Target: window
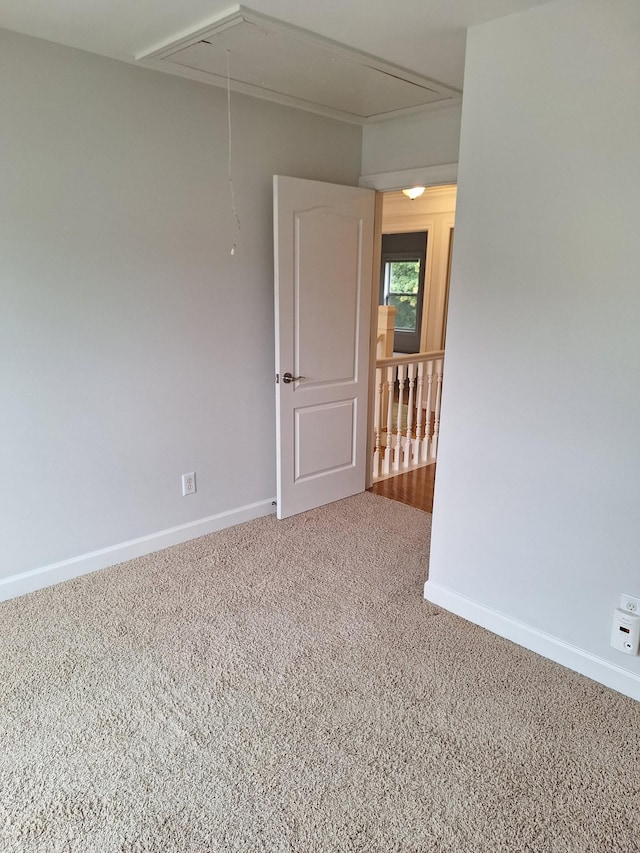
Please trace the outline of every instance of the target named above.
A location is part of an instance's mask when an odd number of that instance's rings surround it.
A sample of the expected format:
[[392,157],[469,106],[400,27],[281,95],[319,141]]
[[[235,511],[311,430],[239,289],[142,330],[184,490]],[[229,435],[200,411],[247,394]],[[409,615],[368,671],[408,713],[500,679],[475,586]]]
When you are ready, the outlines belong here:
[[394,306],[397,310],[395,322],[394,350],[398,352],[419,352],[420,344],[426,254],[427,232],[410,232],[410,233],[382,235],[382,258],[380,304]]
[[395,329],[414,332],[418,329],[418,300],[420,269],[420,258],[408,260],[387,260],[384,269],[384,304],[391,305],[397,308]]

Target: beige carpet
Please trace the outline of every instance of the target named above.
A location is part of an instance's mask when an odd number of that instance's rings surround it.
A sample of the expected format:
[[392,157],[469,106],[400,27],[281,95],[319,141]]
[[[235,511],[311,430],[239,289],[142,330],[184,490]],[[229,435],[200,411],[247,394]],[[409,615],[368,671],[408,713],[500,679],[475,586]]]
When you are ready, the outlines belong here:
[[421,598],[427,565],[430,515],[367,493],[284,522],[269,517],[0,605],[0,851],[35,851],[158,851],[310,851],[523,851],[593,853],[640,850],[640,705],[429,605]]

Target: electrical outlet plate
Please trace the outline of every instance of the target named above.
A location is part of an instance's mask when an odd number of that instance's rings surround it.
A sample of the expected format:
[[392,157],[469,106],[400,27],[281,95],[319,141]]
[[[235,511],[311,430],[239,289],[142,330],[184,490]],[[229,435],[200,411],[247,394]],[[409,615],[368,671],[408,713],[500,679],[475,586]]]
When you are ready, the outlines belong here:
[[190,472],[182,475],[182,495],[185,496],[193,494],[196,492],[196,485],[195,472]]
[[625,594],[621,594],[620,599],[620,608],[628,612],[640,615],[640,598],[635,596]]

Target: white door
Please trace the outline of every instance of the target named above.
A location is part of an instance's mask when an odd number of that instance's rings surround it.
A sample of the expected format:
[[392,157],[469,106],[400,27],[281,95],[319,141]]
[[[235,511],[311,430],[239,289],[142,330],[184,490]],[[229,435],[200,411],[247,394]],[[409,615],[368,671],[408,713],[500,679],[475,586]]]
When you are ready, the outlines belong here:
[[375,193],[370,190],[278,176],[274,180],[277,485],[277,518],[282,518],[364,491],[366,465],[374,210]]

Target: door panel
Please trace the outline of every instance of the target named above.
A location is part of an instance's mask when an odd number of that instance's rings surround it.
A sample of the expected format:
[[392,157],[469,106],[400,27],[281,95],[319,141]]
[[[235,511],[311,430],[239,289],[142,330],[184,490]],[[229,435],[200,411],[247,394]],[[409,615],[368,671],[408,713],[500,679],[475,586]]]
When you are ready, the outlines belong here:
[[[356,369],[357,353],[355,348],[358,332],[357,293],[346,288],[344,282],[353,280],[358,274],[358,262],[361,222],[358,218],[340,215],[322,210],[295,213],[296,242],[295,293],[297,316],[294,327],[296,362],[296,372],[313,376],[310,382],[335,381],[337,377],[353,381]],[[331,345],[327,346],[327,330],[331,330],[330,339]]]
[[[369,190],[278,176],[274,178],[276,361],[277,501],[279,519],[364,490],[366,458],[374,202],[375,194]],[[286,384],[282,379],[287,372],[293,374],[294,380]]]
[[[354,465],[355,399],[307,407],[295,410],[295,429],[296,465],[295,477],[296,483],[302,479],[342,469]],[[333,435],[335,440],[328,442],[324,439],[328,435]]]

